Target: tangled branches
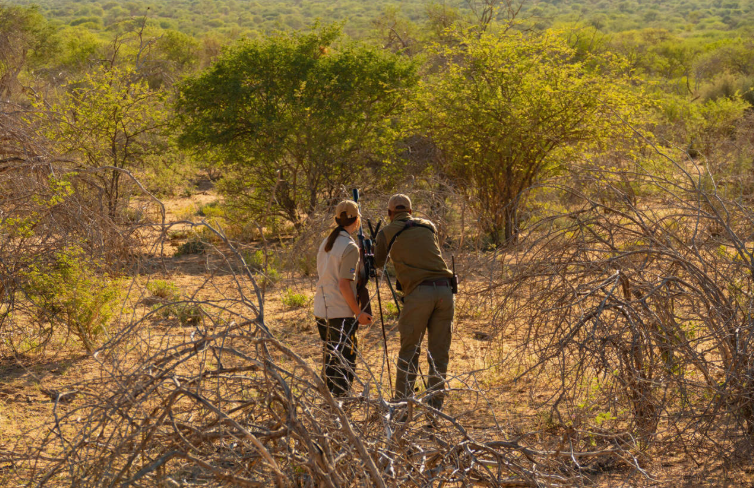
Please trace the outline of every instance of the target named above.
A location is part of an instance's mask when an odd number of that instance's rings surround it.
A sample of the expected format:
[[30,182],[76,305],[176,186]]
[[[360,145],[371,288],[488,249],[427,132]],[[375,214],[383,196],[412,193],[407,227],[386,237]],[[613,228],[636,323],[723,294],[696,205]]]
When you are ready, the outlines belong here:
[[[219,232],[213,231],[220,239],[207,244],[207,278],[194,294],[178,301],[144,309],[94,354],[100,373],[96,379],[78,382],[54,398],[54,414],[39,440],[20,440],[7,460],[34,485],[119,486],[177,486],[199,482],[207,486],[433,486],[441,482],[465,486],[571,486],[579,475],[573,468],[571,460],[614,455],[613,450],[550,449],[533,441],[526,444],[495,422],[479,422],[480,415],[494,419],[496,412],[473,371],[454,378],[460,386],[451,392],[459,408],[441,412],[425,405],[423,396],[396,404],[384,396],[383,369],[369,357],[361,357],[351,397],[333,398],[321,378],[317,358],[304,358],[278,339],[264,315],[260,290],[241,256]],[[177,304],[198,307],[200,317],[190,328],[172,327],[161,318],[161,308]],[[128,303],[144,302],[138,295]],[[213,289],[211,297],[202,293]]]
[[751,447],[754,424],[752,396],[754,356],[751,226],[754,215],[748,208],[723,198],[710,177],[700,171],[693,174],[675,166],[684,176],[681,182],[640,171],[631,174],[600,171],[587,175],[580,191],[560,186],[539,190],[559,195],[573,203],[572,211],[554,212],[531,225],[515,251],[507,254],[501,263],[506,277],[496,285],[505,298],[498,310],[499,331],[513,338],[515,345],[504,353],[504,364],[514,368],[516,378],[529,378],[538,391],[547,392],[538,406],[547,410],[551,429],[568,433],[573,442],[626,447],[630,444],[632,455],[680,453],[700,465],[714,466],[724,456],[740,456]]
[[[97,295],[97,289],[107,288],[111,271],[121,269],[129,262],[142,239],[141,230],[148,223],[147,206],[161,209],[162,204],[153,200],[139,210],[124,205],[117,220],[113,218],[104,206],[103,191],[96,177],[97,172],[121,170],[110,168],[80,169],[72,162],[58,158],[47,141],[36,133],[33,114],[25,108],[9,104],[0,104],[0,333],[5,344],[17,351],[19,341],[26,342],[26,350],[47,344],[57,322],[66,322],[68,331],[80,339],[88,351],[93,350],[92,335],[99,326],[98,320],[103,311],[95,309],[113,298],[108,293]],[[37,325],[35,332],[18,326],[19,322],[31,321]],[[124,170],[136,189],[140,183]]]

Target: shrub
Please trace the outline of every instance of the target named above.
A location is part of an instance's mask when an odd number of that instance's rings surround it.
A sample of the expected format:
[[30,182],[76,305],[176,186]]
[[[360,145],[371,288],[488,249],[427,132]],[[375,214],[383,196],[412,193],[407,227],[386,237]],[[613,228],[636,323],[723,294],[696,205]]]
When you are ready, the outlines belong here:
[[[174,211],[175,218],[180,221],[193,221],[195,216],[197,215],[197,209],[196,204],[190,203],[181,207]],[[191,197],[192,195],[185,192],[181,196],[187,197]]]
[[170,230],[167,235],[169,240],[178,240],[185,239],[189,237],[189,231],[187,230]]
[[200,322],[203,311],[200,305],[192,303],[182,304],[176,307],[175,314],[181,325],[185,326],[188,325],[195,325]]
[[177,301],[180,297],[180,290],[174,283],[164,280],[155,280],[147,283],[146,288],[154,297],[170,301]]
[[295,292],[292,288],[287,288],[284,293],[282,300],[283,305],[287,307],[292,309],[305,307],[310,303],[311,299],[308,295]]
[[175,318],[182,326],[195,325],[200,322],[203,310],[200,306],[194,303],[169,303],[171,304],[164,305],[158,304],[153,307],[154,314],[159,318],[166,319]]
[[396,304],[392,301],[385,301],[387,302],[383,302],[383,311],[387,317],[398,317],[399,313]]
[[269,267],[263,275],[262,281],[262,285],[267,288],[271,288],[275,286],[282,278],[280,272],[275,268]]
[[243,255],[247,265],[252,271],[264,271],[265,268],[279,268],[281,265],[280,259],[272,252],[267,252],[266,255],[264,250],[259,249],[253,252],[249,251],[245,251]]
[[51,335],[56,326],[65,326],[68,332],[79,338],[87,352],[93,352],[95,337],[102,333],[114,314],[120,294],[115,282],[104,274],[96,262],[87,262],[82,250],[75,246],[56,253],[54,262],[47,266],[32,265],[25,274],[26,284],[26,295],[37,308],[36,320],[50,325],[47,333]]
[[185,255],[196,254],[202,254],[206,252],[206,244],[198,238],[195,237],[180,245],[176,250],[174,254],[176,257]]
[[307,277],[311,276],[315,276],[317,272],[316,259],[316,255],[308,253],[299,256],[296,260],[298,270],[302,275]]
[[197,212],[199,216],[210,218],[221,218],[225,216],[225,212],[223,210],[220,206],[218,201],[213,201],[201,206]]
[[243,252],[244,259],[249,269],[256,274],[261,275],[260,285],[266,288],[272,287],[278,283],[282,277],[278,269],[282,264],[279,258],[273,253],[268,251],[266,255],[262,249],[252,252],[247,250]]

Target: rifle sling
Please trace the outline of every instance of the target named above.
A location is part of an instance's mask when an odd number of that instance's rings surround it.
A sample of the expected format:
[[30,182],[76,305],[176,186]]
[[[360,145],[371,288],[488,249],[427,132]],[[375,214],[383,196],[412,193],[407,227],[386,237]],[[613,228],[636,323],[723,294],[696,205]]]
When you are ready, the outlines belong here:
[[389,255],[393,245],[398,236],[408,229],[417,227],[421,227],[430,230],[435,235],[435,229],[428,225],[422,224],[417,221],[413,219],[409,219],[406,223],[403,228],[396,233],[389,242],[386,255],[390,256]]

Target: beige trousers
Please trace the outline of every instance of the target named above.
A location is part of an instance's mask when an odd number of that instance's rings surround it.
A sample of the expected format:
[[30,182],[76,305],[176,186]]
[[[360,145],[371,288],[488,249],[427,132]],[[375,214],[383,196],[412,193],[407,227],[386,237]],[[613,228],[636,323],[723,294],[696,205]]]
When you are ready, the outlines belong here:
[[426,332],[428,338],[427,348],[428,352],[429,374],[427,382],[427,388],[430,395],[428,404],[436,408],[441,408],[444,397],[443,390],[448,366],[454,314],[454,297],[449,286],[423,285],[417,287],[404,298],[404,304],[399,320],[399,326],[401,345],[399,355],[396,379],[396,399],[402,399],[413,395],[417,372],[422,340]]

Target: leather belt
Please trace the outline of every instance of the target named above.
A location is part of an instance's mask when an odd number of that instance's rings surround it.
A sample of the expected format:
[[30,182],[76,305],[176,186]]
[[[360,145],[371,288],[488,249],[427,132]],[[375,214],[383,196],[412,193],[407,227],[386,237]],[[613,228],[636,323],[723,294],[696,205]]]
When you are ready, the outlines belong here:
[[443,278],[442,279],[430,280],[426,280],[421,282],[416,286],[441,286],[450,287],[450,280],[447,278]]

